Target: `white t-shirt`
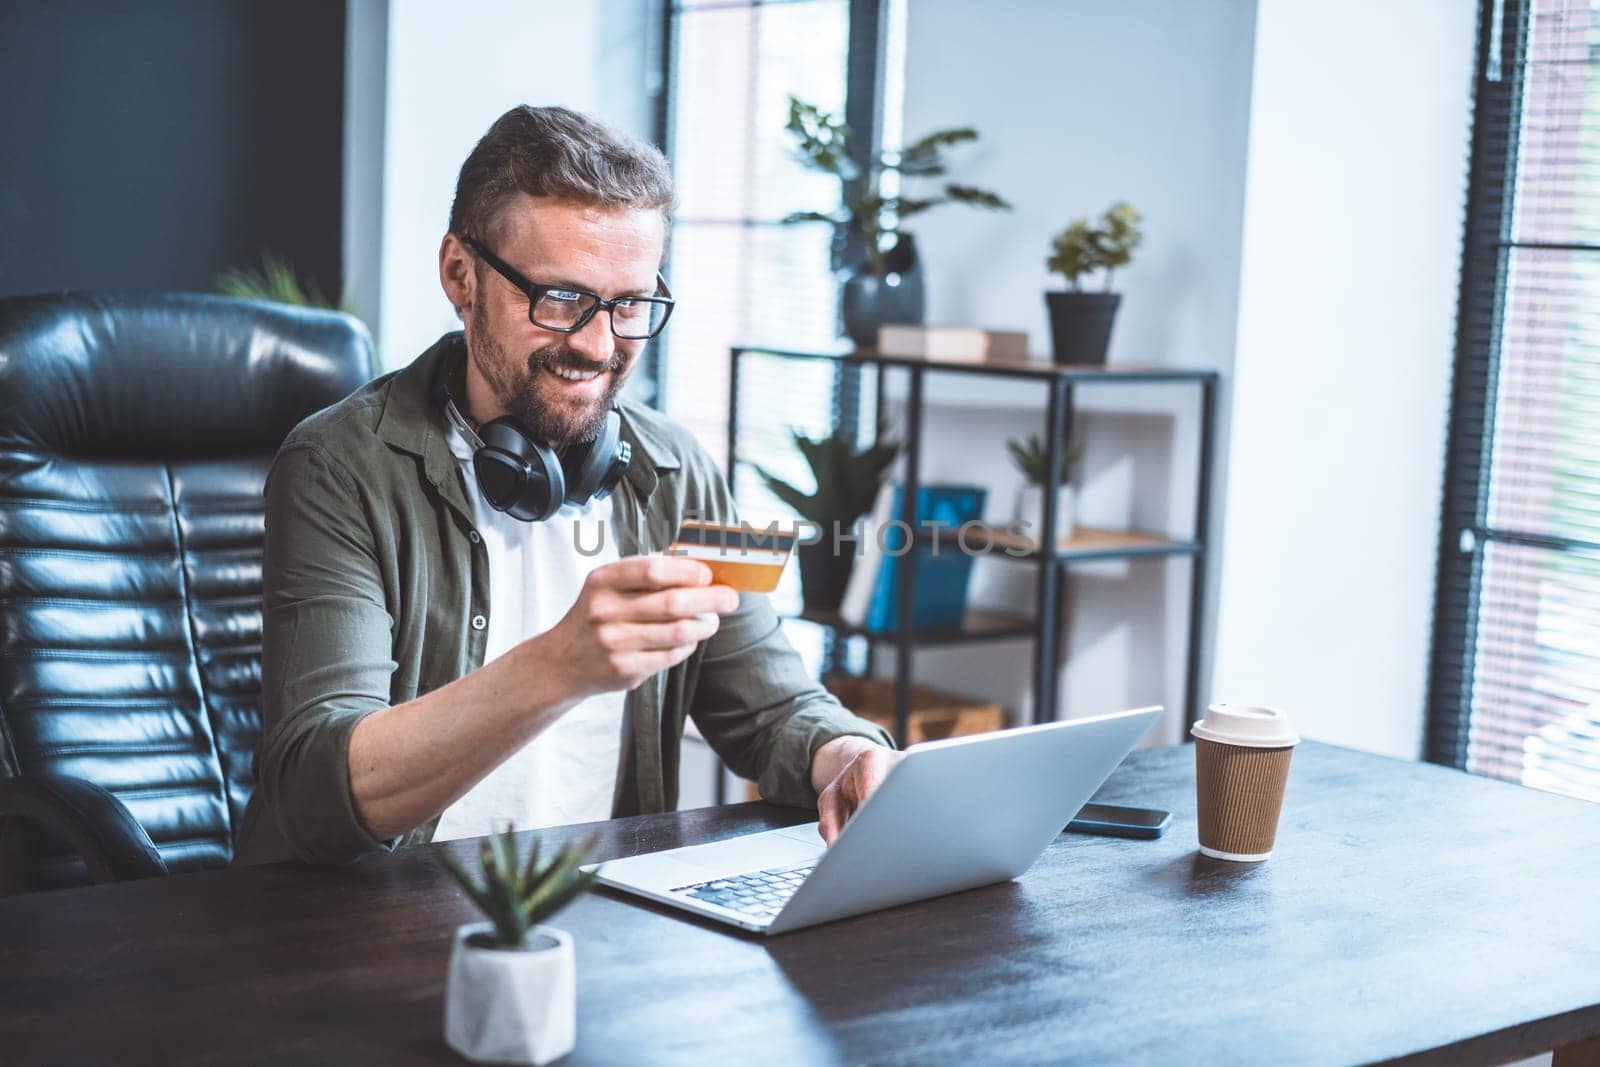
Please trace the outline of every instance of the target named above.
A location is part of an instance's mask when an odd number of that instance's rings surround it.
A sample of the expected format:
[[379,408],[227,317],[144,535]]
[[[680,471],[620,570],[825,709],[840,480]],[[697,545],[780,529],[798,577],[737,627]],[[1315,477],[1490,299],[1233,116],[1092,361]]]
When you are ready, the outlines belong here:
[[[452,416],[449,445],[461,466],[489,567],[490,605],[485,654],[485,664],[525,639],[550,629],[573,606],[589,571],[619,558],[610,497],[577,508],[567,505],[545,522],[525,522],[492,508],[478,492],[472,462],[476,434]],[[510,825],[517,830],[609,819],[621,753],[624,693],[606,693],[581,702],[497,767],[442,813],[435,835],[436,841],[483,835]],[[603,530],[604,544],[598,554],[582,555],[574,541],[574,522],[584,551],[593,553]]]

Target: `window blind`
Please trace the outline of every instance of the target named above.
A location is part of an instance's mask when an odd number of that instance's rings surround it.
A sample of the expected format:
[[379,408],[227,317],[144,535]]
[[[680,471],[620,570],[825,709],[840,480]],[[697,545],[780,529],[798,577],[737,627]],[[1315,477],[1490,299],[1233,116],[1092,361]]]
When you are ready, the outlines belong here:
[[1490,0],[1482,5],[1468,207],[1430,688],[1429,758],[1500,778],[1600,801],[1600,0]]
[[[786,127],[790,94],[849,119],[853,129],[871,130],[875,121],[871,99],[877,80],[877,0],[683,1],[670,8],[665,142],[678,184],[679,206],[669,273],[680,304],[662,341],[658,406],[691,429],[718,462],[726,464],[731,350],[734,345],[764,345],[783,350],[830,351],[840,349],[837,280],[831,265],[832,232],[824,225],[783,226],[779,220],[797,210],[833,211],[841,202],[837,179],[807,169],[797,161]],[[794,518],[754,471],[755,462],[805,490],[812,485],[808,466],[792,444],[792,430],[819,437],[838,425],[857,426],[875,398],[859,379],[826,362],[785,360],[752,353],[741,364],[739,408],[739,469],[732,480],[743,516],[757,523]],[[782,612],[799,608],[797,568],[789,567],[773,600]],[[818,634],[793,635],[806,651]]]
[[[798,209],[832,210],[840,203],[837,182],[796,162],[786,128],[789,94],[840,112],[846,104],[849,0],[793,0],[784,4],[708,2],[680,4],[673,13],[669,147],[680,194],[671,265],[679,306],[662,355],[662,407],[692,429],[715,458],[725,460],[730,347],[747,342],[799,350],[836,345],[837,285],[830,268],[830,234],[824,225],[781,227],[778,220]],[[817,431],[828,417],[834,379],[828,366],[796,363],[751,376],[751,389],[742,416],[759,421],[764,434],[777,435],[791,423]],[[738,488],[748,508],[764,502],[745,496],[743,483]]]

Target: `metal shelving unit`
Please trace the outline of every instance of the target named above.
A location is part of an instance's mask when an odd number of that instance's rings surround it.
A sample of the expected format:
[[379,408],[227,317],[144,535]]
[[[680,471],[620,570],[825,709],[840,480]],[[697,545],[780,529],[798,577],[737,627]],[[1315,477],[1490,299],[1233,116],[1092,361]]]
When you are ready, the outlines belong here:
[[[835,615],[809,612],[794,617],[829,628],[838,636],[859,636],[896,649],[895,694],[895,736],[903,745],[910,708],[913,651],[917,648],[1025,638],[1033,641],[1034,722],[1055,719],[1059,601],[1063,570],[1075,563],[1093,560],[1154,557],[1188,557],[1191,567],[1185,689],[1186,726],[1196,720],[1207,541],[1214,454],[1213,445],[1217,375],[1215,371],[1117,365],[1105,367],[1058,365],[1044,360],[1020,359],[977,363],[883,355],[867,350],[812,352],[748,345],[731,349],[726,475],[732,487],[738,463],[741,363],[750,353],[786,360],[829,360],[843,371],[876,374],[876,425],[883,425],[885,372],[893,367],[907,374],[906,432],[902,444],[905,460],[900,519],[915,530],[924,416],[924,380],[931,373],[1010,378],[1038,382],[1045,392],[1045,435],[1050,484],[1044,487],[1042,534],[1037,544],[1057,546],[1054,551],[1041,551],[1033,542],[1013,543],[1014,552],[999,555],[1038,569],[1035,617],[1030,618],[970,610],[961,627],[930,630],[910,627],[917,553],[906,553],[898,570],[899,626],[894,632],[874,632],[847,625]],[[1071,539],[1058,539],[1056,506],[1059,464],[1071,432],[1077,389],[1142,383],[1193,384],[1199,388],[1200,428],[1197,497],[1191,537],[1184,541],[1145,532],[1078,528]],[[997,545],[1005,537],[996,527]]]

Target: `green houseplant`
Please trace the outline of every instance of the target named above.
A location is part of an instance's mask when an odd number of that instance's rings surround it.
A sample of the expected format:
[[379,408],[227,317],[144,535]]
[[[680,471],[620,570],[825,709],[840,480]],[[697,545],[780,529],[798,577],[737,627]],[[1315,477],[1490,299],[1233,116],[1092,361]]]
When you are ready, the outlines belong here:
[[231,269],[223,273],[215,283],[216,291],[226,296],[308,307],[325,308],[348,311],[349,308],[327,299],[313,279],[302,279],[285,259],[271,253],[262,256],[259,266]]
[[835,552],[833,546],[834,530],[844,532],[871,509],[883,476],[898,454],[899,444],[881,441],[859,449],[852,435],[837,429],[828,436],[812,439],[797,431],[791,431],[795,445],[810,466],[815,488],[809,493],[793,485],[758,464],[753,465],[770,490],[803,519],[817,527],[821,539],[798,545],[803,600],[807,608],[825,611],[837,610],[856,557],[854,552]]
[[[1007,447],[1013,464],[1024,477],[1025,485],[1019,490],[1016,519],[1026,537],[1033,530],[1032,538],[1037,542],[1043,527],[1043,505],[1048,462],[1047,449],[1038,435],[1030,435],[1026,440],[1008,439]],[[1073,536],[1075,521],[1074,511],[1075,495],[1071,479],[1082,454],[1082,447],[1062,449],[1058,460],[1056,522],[1056,540],[1066,540]]]
[[[1132,254],[1142,241],[1141,216],[1129,203],[1119,202],[1107,209],[1098,220],[1076,219],[1053,238],[1046,268],[1065,277],[1067,290],[1045,292],[1050,321],[1054,361],[1059,363],[1104,365],[1120,296],[1109,289],[1113,271],[1131,262]],[[1104,288],[1098,292],[1085,291],[1082,280],[1102,269],[1105,273]]]
[[1010,210],[1011,205],[992,191],[947,181],[932,195],[913,196],[902,191],[905,180],[935,180],[947,175],[946,149],[978,140],[975,129],[963,127],[935,131],[896,151],[880,152],[862,164],[863,155],[850,128],[838,117],[790,95],[787,130],[794,139],[796,156],[803,165],[839,180],[842,206],[834,211],[797,211],[784,218],[784,223],[826,223],[834,228],[833,269],[847,272],[841,296],[841,311],[846,333],[860,345],[875,345],[878,324],[921,322],[924,310],[922,275],[912,236],[901,229],[904,221],[950,202],[994,210]]
[[509,828],[479,841],[480,881],[444,846],[434,846],[437,859],[487,919],[458,928],[449,966],[445,1016],[446,1043],[466,1057],[485,1062],[544,1064],[568,1054],[575,1045],[575,962],[571,935],[544,924],[593,883],[594,875],[580,869],[590,850],[590,844],[568,846],[544,857],[536,840],[524,860],[519,858],[514,833]]
[[327,297],[312,277],[299,275],[286,260],[272,253],[265,253],[256,266],[230,269],[219,276],[214,284],[214,290],[223,295],[241,299],[254,300],[300,307],[334,310],[360,319],[348,297],[336,301]]

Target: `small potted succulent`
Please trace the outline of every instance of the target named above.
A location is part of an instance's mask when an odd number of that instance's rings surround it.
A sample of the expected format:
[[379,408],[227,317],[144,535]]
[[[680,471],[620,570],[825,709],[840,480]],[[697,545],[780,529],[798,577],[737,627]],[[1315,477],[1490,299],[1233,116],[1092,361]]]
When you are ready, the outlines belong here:
[[817,526],[821,538],[813,543],[798,543],[802,597],[807,609],[823,611],[837,611],[854,564],[857,543],[844,542],[840,552],[834,552],[834,529],[849,535],[852,524],[871,509],[885,472],[898,454],[899,444],[880,442],[859,450],[853,436],[837,428],[831,435],[814,440],[792,430],[794,442],[811,467],[816,490],[808,494],[757,464],[753,466],[772,492],[803,519]]
[[[1050,321],[1053,355],[1056,363],[1104,365],[1113,324],[1121,295],[1110,290],[1112,271],[1131,262],[1132,252],[1142,242],[1141,216],[1126,201],[1113,204],[1097,222],[1079,218],[1054,237],[1047,268],[1064,276],[1069,290],[1045,292]],[[1084,292],[1080,280],[1098,270],[1106,271],[1103,292]]]
[[[1016,439],[1008,440],[1007,445],[1013,464],[1024,476],[1026,484],[1019,492],[1016,520],[1023,524],[1023,535],[1038,543],[1042,535],[1044,511],[1043,504],[1048,462],[1047,450],[1037,435],[1030,435],[1026,442]],[[1059,467],[1056,514],[1056,534],[1058,541],[1072,538],[1074,530],[1074,490],[1070,480],[1083,451],[1079,448],[1063,449],[1059,461]]]
[[[830,175],[840,181],[842,206],[832,211],[796,211],[782,220],[786,224],[821,222],[834,227],[833,269],[846,274],[841,296],[841,317],[846,334],[861,346],[875,346],[881,323],[921,323],[924,312],[922,270],[912,236],[901,227],[905,220],[950,202],[991,210],[1011,210],[1011,205],[991,190],[947,181],[933,195],[913,196],[901,190],[905,179],[939,179],[948,174],[944,150],[978,140],[977,131],[966,127],[934,131],[899,149],[867,156],[858,136],[838,117],[790,95],[787,131],[794,139],[796,159],[809,169]],[[897,177],[891,184],[883,180],[890,173]]]
[[524,861],[519,861],[514,835],[510,828],[481,840],[479,850],[482,881],[476,880],[444,846],[435,846],[436,857],[488,920],[458,928],[449,966],[444,1023],[447,1044],[465,1057],[481,1062],[544,1064],[568,1054],[576,1043],[576,982],[573,940],[567,932],[542,925],[592,884],[595,875],[581,871],[591,845],[567,846],[543,860],[536,840]]

